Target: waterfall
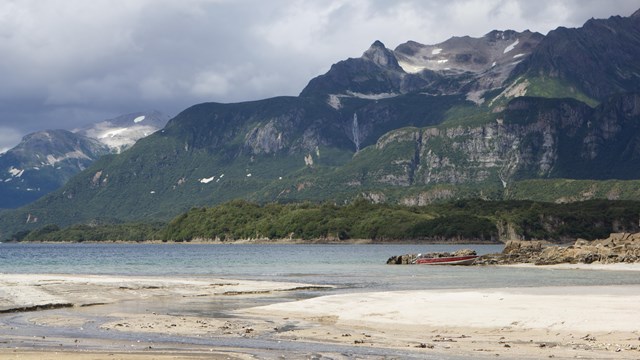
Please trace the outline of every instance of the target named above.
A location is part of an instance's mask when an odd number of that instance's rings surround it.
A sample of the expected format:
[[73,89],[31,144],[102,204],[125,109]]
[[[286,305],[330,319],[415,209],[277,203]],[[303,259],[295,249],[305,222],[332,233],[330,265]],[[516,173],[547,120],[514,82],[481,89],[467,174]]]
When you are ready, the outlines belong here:
[[356,147],[356,151],[357,153],[360,149],[359,129],[358,124],[358,118],[356,113],[354,113],[353,118],[352,129],[353,141]]

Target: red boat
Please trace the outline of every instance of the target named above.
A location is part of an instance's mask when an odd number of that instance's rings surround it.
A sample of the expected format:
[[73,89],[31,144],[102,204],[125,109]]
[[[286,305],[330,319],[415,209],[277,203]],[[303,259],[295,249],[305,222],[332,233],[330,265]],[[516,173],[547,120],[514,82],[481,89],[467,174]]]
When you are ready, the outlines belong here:
[[475,255],[469,255],[467,256],[462,256],[440,257],[420,257],[415,260],[414,264],[435,265],[471,265],[475,260],[479,256]]

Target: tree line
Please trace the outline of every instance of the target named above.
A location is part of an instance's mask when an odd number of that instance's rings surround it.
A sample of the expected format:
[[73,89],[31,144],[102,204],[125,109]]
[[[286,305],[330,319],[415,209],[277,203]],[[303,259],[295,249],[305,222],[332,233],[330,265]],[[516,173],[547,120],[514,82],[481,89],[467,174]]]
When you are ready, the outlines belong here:
[[338,205],[331,203],[277,203],[259,204],[238,200],[211,207],[194,208],[178,216],[168,223],[78,224],[63,228],[53,225],[46,225],[35,230],[15,234],[8,240],[21,241],[135,241],[158,240],[176,242],[199,240],[231,241],[248,239],[271,240],[290,239],[344,241],[356,239],[367,239],[380,242],[394,241],[483,243],[503,241],[514,234],[524,240],[538,239],[556,242],[572,241],[577,238],[592,239],[607,237],[611,232],[639,232],[640,202],[596,200],[564,204],[524,201],[498,201],[464,200],[418,207],[387,204],[374,204],[361,198],[345,205]]

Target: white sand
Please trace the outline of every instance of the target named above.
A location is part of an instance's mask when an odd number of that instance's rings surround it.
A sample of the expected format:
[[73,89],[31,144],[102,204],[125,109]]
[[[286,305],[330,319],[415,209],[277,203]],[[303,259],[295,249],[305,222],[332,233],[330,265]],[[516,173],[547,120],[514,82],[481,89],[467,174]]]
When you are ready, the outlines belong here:
[[619,263],[605,264],[597,263],[587,264],[581,263],[575,264],[563,263],[565,264],[547,265],[521,264],[505,265],[500,265],[500,266],[524,268],[563,269],[596,270],[619,271],[640,271],[640,263]]
[[326,296],[301,301],[275,304],[251,310],[287,315],[310,316],[335,316],[341,321],[356,323],[373,323],[403,325],[449,326],[459,327],[541,329],[590,332],[603,331],[640,331],[640,286],[595,286],[591,287],[578,287],[495,289],[466,291],[438,290],[363,293]]
[[406,348],[426,347],[432,354],[452,354],[477,357],[486,356],[506,356],[519,359],[553,358],[558,359],[588,358],[595,359],[640,359],[640,285],[630,286],[552,287],[467,290],[431,290],[361,293],[334,295],[293,302],[282,303],[248,309],[241,312],[248,316],[299,320],[307,323],[309,330],[302,330],[285,339],[300,338],[313,341],[353,343],[374,346]]

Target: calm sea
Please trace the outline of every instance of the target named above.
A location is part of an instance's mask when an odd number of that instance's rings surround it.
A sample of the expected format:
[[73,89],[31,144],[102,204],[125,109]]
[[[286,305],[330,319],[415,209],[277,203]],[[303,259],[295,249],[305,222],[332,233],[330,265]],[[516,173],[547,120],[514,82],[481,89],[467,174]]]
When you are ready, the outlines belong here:
[[452,251],[462,248],[471,248],[482,254],[502,251],[502,245],[470,245],[456,246],[434,245],[230,245],[184,244],[23,244],[0,243],[0,273],[111,274],[115,275],[176,276],[200,276],[245,279],[286,281],[337,285],[340,291],[359,290],[395,290],[453,288],[474,288],[543,286],[640,284],[638,272],[573,270],[560,270],[482,266],[463,267],[441,266],[416,266],[386,265],[386,260],[393,255],[438,251]]

